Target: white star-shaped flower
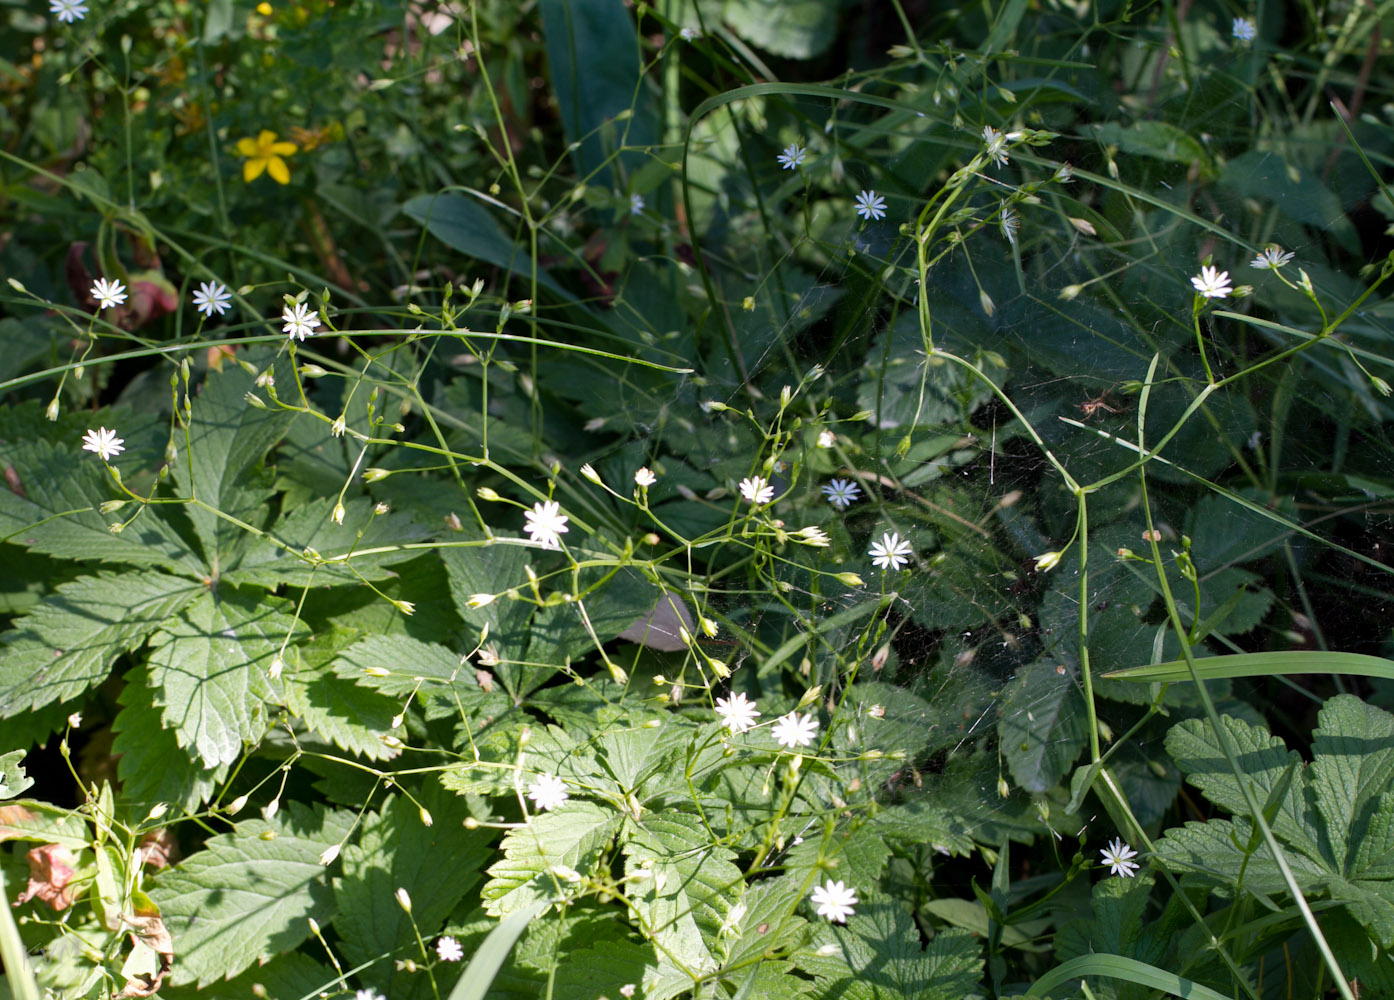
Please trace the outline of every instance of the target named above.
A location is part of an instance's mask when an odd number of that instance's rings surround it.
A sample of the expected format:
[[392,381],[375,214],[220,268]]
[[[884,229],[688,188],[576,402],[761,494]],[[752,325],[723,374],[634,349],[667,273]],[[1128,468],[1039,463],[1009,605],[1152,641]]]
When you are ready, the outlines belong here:
[[839,508],[845,508],[860,498],[860,487],[852,480],[833,478],[828,484],[822,487],[822,491],[832,505]]
[[1250,262],[1250,268],[1275,270],[1282,267],[1292,260],[1294,256],[1294,252],[1284,252],[1281,247],[1276,244],[1267,245],[1262,253]]
[[806,158],[806,149],[795,142],[784,148],[777,158],[783,169],[793,170],[801,166]]
[[879,220],[885,217],[885,199],[873,190],[865,190],[860,192],[856,200],[857,207],[855,212],[864,219],[873,220]]
[[986,146],[986,152],[989,158],[995,162],[999,168],[1009,163],[1009,157],[1007,149],[1007,136],[990,125],[984,125],[982,133],[982,138]]
[[771,734],[780,745],[790,748],[810,745],[816,738],[819,726],[812,714],[801,715],[797,712],[792,712],[777,720],[771,730]]
[[95,431],[89,429],[83,438],[83,449],[97,453],[105,462],[124,451],[123,443],[124,439],[117,437],[115,431],[102,427]]
[[1251,19],[1245,18],[1234,18],[1232,22],[1232,36],[1236,39],[1245,42],[1250,42],[1256,37],[1257,31],[1255,23]]
[[560,504],[555,501],[542,501],[536,503],[532,510],[525,512],[525,531],[545,549],[560,549],[560,535],[569,532],[567,525],[568,516],[560,514]]
[[1191,282],[1198,294],[1206,298],[1223,298],[1228,296],[1232,290],[1228,272],[1219,272],[1215,267],[1206,265],[1202,267],[1201,275],[1191,277]]
[[648,467],[641,467],[635,474],[634,479],[636,484],[642,487],[647,487],[653,485],[656,481],[657,477]]
[[909,562],[909,555],[913,552],[913,548],[909,542],[900,538],[898,533],[884,533],[880,541],[872,544],[867,553],[873,557],[873,565],[878,567],[897,570]]
[[841,881],[828,880],[823,886],[815,887],[811,895],[811,901],[817,905],[817,914],[834,922],[845,923],[846,919],[854,913],[854,906],[859,902],[855,888],[847,886]]
[[817,440],[817,446],[821,448],[829,448],[833,446],[836,441],[836,434],[830,430],[825,429],[820,431]]
[[561,779],[553,775],[542,775],[529,785],[527,796],[534,801],[536,808],[543,811],[551,810],[559,807],[567,801],[569,797],[565,782]]
[[437,956],[443,961],[450,962],[460,961],[463,957],[463,949],[457,940],[450,936],[441,936],[436,943]]
[[321,322],[317,312],[309,309],[304,303],[296,303],[293,309],[289,306],[284,306],[282,315],[283,325],[283,332],[287,333],[289,337],[294,337],[303,342],[307,336],[315,336],[315,331]]
[[699,32],[694,28],[689,26],[681,29],[680,36],[685,41],[691,42],[699,37]]
[[127,298],[125,286],[118,280],[110,281],[104,278],[98,278],[93,283],[90,290],[93,297],[97,299],[99,310],[114,307],[125,302]]
[[355,1000],[384,1000],[386,999],[371,989],[358,989],[355,994]]
[[630,211],[632,215],[639,215],[644,211],[645,205],[645,200],[642,195],[636,193],[630,196]]
[[1119,838],[1115,838],[1107,848],[1101,850],[1104,864],[1109,866],[1112,874],[1127,877],[1133,877],[1134,870],[1141,866],[1129,859],[1137,856],[1137,852]]
[[757,718],[762,714],[757,710],[757,703],[748,699],[744,693],[736,692],[729,699],[717,698],[715,705],[715,711],[722,719],[725,725],[734,733],[743,733],[755,727]]
[[50,13],[55,14],[60,22],[70,23],[85,18],[89,8],[80,0],[50,0]]
[[757,476],[743,479],[739,485],[739,491],[742,497],[753,505],[763,505],[769,503],[774,495],[774,488],[762,477]]
[[192,300],[198,311],[209,317],[215,314],[222,315],[229,307],[230,295],[225,287],[217,282],[201,282],[199,288],[192,295]]

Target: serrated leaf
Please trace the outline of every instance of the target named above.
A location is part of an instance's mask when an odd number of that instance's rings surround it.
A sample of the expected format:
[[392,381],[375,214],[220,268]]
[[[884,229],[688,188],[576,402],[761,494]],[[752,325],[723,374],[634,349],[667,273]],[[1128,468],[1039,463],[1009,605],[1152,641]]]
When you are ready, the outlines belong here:
[[634,987],[630,994],[649,996],[651,991],[637,992],[640,987],[658,973],[658,964],[651,944],[620,939],[600,941],[589,947],[569,952],[563,957],[562,974],[556,976],[553,1000],[592,1000],[600,996],[619,998],[628,995],[621,992],[626,986]]
[[164,721],[175,730],[180,746],[191,748],[208,767],[232,763],[242,754],[245,745],[258,743],[266,728],[266,704],[282,700],[268,675],[272,660],[289,637],[293,642],[297,631],[290,601],[224,588],[216,592],[204,592],[197,600],[169,618],[151,638],[150,670],[152,682],[160,687]]
[[227,767],[206,768],[186,750],[180,747],[173,731],[162,724],[161,712],[156,703],[156,692],[146,669],[129,672],[117,701],[122,706],[113,723],[115,734],[111,751],[119,756],[117,764],[124,800],[135,809],[147,809],[162,803],[192,813],[210,798],[215,788],[226,779]]
[[0,649],[0,717],[6,717],[56,701],[72,699],[105,680],[112,662],[123,652],[139,648],[159,624],[205,591],[199,583],[151,570],[121,574],[106,573],[65,583],[4,635]]
[[795,954],[795,964],[816,977],[815,996],[848,1000],[959,1000],[974,993],[981,976],[983,963],[977,937],[962,928],[941,929],[924,950],[915,920],[902,905],[885,900],[864,901],[845,925],[830,925],[821,932],[838,951],[827,956],[801,951]]
[[618,830],[623,818],[619,813],[588,801],[573,799],[556,810],[534,815],[526,825],[509,831],[500,845],[504,858],[488,869],[491,877],[481,892],[490,916],[502,916],[538,901],[556,898],[560,887],[565,885],[551,870],[560,865],[585,874],[593,867]]
[[403,697],[419,690],[425,696],[452,692],[470,701],[481,694],[474,668],[463,657],[441,645],[423,642],[401,635],[367,637],[346,649],[334,660],[333,669],[338,676],[392,696]]
[[159,991],[160,1000],[244,1000],[249,996],[273,998],[277,1000],[297,1000],[302,997],[317,996],[333,987],[338,975],[333,969],[299,952],[291,952],[278,956],[265,964],[248,969],[229,981],[212,983],[201,990],[188,986],[169,988],[168,984]]
[[1060,782],[1083,748],[1087,737],[1084,704],[1069,671],[1061,672],[1052,657],[1024,666],[1008,686],[1004,696],[999,724],[1000,745],[1016,783],[1026,790],[1035,793],[1045,792]]
[[91,838],[86,821],[75,811],[34,800],[14,800],[0,806],[0,843],[10,840],[44,843],[58,843],[75,852],[91,846]]
[[137,508],[130,503],[117,515],[105,516],[96,508],[104,501],[119,497],[100,462],[81,460],[80,454],[42,439],[7,448],[4,455],[14,471],[15,481],[25,495],[0,486],[0,539],[63,558],[158,566],[193,577],[203,576],[204,562],[164,519],[158,505],[147,508],[118,534],[110,530],[110,522],[127,520]]
[[1386,792],[1394,787],[1394,715],[1350,695],[1341,695],[1328,700],[1319,713],[1313,748],[1314,758],[1311,767],[1312,786],[1340,869],[1344,871],[1347,846],[1359,845],[1368,860],[1380,851],[1376,847],[1367,848],[1364,842],[1370,835],[1370,821]]
[[[1324,849],[1316,811],[1311,805],[1308,791],[1309,779],[1300,756],[1266,731],[1230,716],[1222,716],[1221,720],[1258,801],[1264,804],[1289,768],[1296,765],[1297,770],[1270,823],[1276,836],[1314,860],[1332,864],[1328,850]],[[1172,727],[1166,738],[1166,748],[1190,783],[1201,790],[1208,800],[1241,817],[1249,812],[1246,801],[1235,777],[1230,771],[1217,737],[1207,721],[1192,718]]]
[[1056,938],[1057,959],[1062,960],[1085,954],[1102,953],[1122,955],[1161,965],[1171,943],[1170,934],[1164,937],[1154,934],[1152,922],[1143,920],[1155,878],[1151,871],[1143,870],[1134,878],[1106,878],[1095,884],[1091,895],[1093,919],[1074,921],[1062,927]]
[[401,752],[385,744],[381,738],[392,731],[392,720],[402,706],[402,700],[322,671],[290,677],[285,686],[287,707],[314,733],[346,751],[372,760],[383,761],[395,758]]
[[[251,536],[242,528],[220,517],[214,510],[263,528],[267,501],[272,494],[269,477],[257,473],[268,451],[281,438],[294,416],[284,411],[252,407],[244,398],[247,392],[256,390],[254,378],[236,365],[220,373],[210,371],[200,390],[192,398],[193,406],[186,449],[172,465],[176,482],[184,493],[202,503],[183,506],[203,549],[206,562],[219,573],[236,566],[236,555]],[[283,358],[271,366],[280,386],[294,386],[288,363]],[[266,355],[251,363],[266,363]]]
[[639,879],[631,882],[626,892],[647,940],[651,940],[665,958],[693,976],[712,971],[718,963],[713,954],[728,900],[742,886],[742,871],[733,863],[735,853],[711,844],[711,836],[697,817],[671,811],[661,815],[645,816],[641,822],[628,827],[624,848],[626,876]]
[[785,860],[786,871],[799,877],[811,871],[826,872],[826,877],[843,881],[849,886],[870,888],[877,885],[882,871],[891,852],[878,825],[869,822],[856,830],[836,829],[827,838],[806,832],[801,842],[790,847]]
[[293,801],[269,822],[258,818],[238,824],[232,832],[210,838],[204,848],[173,868],[159,874],[150,892],[174,938],[175,950],[174,983],[196,983],[201,986],[236,975],[252,965],[293,949],[309,936],[309,918],[326,925],[335,913],[334,897],[319,858],[329,847],[340,844],[352,830],[352,812],[310,810]]
[[[417,797],[434,820],[429,828],[423,823],[418,805],[403,795],[392,798],[381,811],[365,818],[359,842],[344,849],[343,877],[335,881],[335,896],[340,915],[334,920],[345,954],[352,963],[368,963],[384,952],[396,952],[405,946],[415,949],[416,931],[431,939],[451,912],[480,877],[480,868],[490,856],[491,832],[465,829],[463,822],[469,813],[465,799],[443,793],[433,781]],[[417,976],[402,970],[394,973],[392,963],[383,963],[366,974],[388,996],[408,996]],[[400,888],[408,893],[413,909],[409,916],[394,898]]]
[[823,0],[727,0],[722,8],[724,18],[743,39],[779,56],[796,59],[806,59],[822,53],[831,43],[835,36],[841,5]]
[[[372,515],[373,501],[361,498],[346,502],[342,526],[332,521],[333,505],[318,503],[295,508],[269,529],[271,537],[291,547],[292,552],[264,537],[253,538],[234,569],[223,574],[223,581],[234,584],[254,583],[271,588],[285,583],[297,586],[355,585],[363,579],[379,581],[396,576],[390,567],[416,557],[420,552],[399,547],[426,539],[427,533],[403,514]],[[344,563],[332,562],[316,566],[298,554],[310,548],[326,559],[348,557]]]

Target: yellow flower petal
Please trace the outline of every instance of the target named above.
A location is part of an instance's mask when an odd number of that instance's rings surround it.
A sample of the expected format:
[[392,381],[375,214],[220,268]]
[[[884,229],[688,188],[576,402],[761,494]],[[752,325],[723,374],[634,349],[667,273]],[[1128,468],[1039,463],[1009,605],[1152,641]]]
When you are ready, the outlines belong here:
[[265,150],[275,143],[277,138],[277,134],[269,130],[262,129],[259,133],[257,140],[258,147]]
[[280,141],[272,144],[269,149],[270,153],[281,156],[293,155],[299,150],[295,143],[287,141]]
[[279,183],[283,185],[288,184],[289,180],[289,171],[284,161],[278,156],[270,156],[266,162],[268,171],[271,177]]
[[260,176],[265,171],[267,164],[267,160],[260,158],[247,159],[244,165],[244,181],[250,183]]
[[237,140],[236,149],[239,154],[246,157],[258,156],[259,148],[255,139],[248,137]]

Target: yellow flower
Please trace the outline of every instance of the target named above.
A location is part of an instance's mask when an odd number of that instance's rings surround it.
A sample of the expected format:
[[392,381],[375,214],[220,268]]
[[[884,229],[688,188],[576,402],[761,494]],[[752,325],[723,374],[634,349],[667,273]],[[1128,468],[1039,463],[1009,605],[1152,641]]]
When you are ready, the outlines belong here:
[[249,183],[267,171],[273,179],[283,185],[289,183],[289,171],[282,157],[294,154],[298,148],[293,142],[277,141],[276,134],[268,130],[262,130],[256,139],[244,138],[239,140],[236,146],[237,153],[247,158],[243,168],[244,180]]
[[266,2],[257,4],[256,11],[263,16],[269,17],[273,11],[271,4]]

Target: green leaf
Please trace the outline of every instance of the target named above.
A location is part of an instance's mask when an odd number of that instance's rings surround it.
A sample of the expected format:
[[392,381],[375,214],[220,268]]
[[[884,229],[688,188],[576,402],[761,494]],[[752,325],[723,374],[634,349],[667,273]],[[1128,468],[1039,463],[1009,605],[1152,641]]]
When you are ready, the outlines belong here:
[[998,728],[1002,752],[1018,785],[1033,793],[1045,792],[1060,782],[1083,749],[1087,736],[1084,704],[1070,671],[1060,672],[1054,659],[1049,657],[1022,668],[1005,691]]
[[[1323,849],[1323,834],[1308,789],[1309,780],[1299,753],[1287,750],[1283,742],[1266,731],[1229,716],[1220,717],[1244,771],[1243,779],[1251,784],[1257,801],[1264,803],[1294,765],[1298,769],[1269,822],[1276,836],[1314,860],[1331,864],[1328,850]],[[1166,748],[1188,780],[1212,802],[1239,816],[1247,815],[1248,808],[1237,779],[1230,770],[1216,735],[1207,720],[1191,719],[1173,726],[1166,738]]]
[[449,996],[449,1000],[483,1000],[516,941],[536,918],[549,906],[551,901],[546,899],[533,902],[511,913],[495,927],[476,951],[470,963]]
[[342,652],[333,662],[333,670],[338,676],[393,697],[402,698],[416,691],[423,697],[458,696],[468,705],[483,696],[475,670],[464,657],[438,644],[422,642],[402,635],[372,636],[361,640]]
[[[396,575],[390,567],[417,557],[419,551],[394,547],[424,540],[427,533],[403,514],[372,516],[373,501],[361,498],[346,502],[342,526],[332,520],[333,506],[321,501],[294,509],[270,529],[271,536],[292,548],[290,552],[265,537],[253,538],[234,570],[223,573],[223,581],[231,584],[254,583],[271,588],[286,583],[298,586],[355,585],[362,579],[380,581]],[[330,563],[316,567],[298,554],[310,548],[326,559],[348,556],[347,563]],[[390,551],[371,551],[381,547]]]
[[658,975],[658,964],[655,958],[653,945],[625,940],[597,941],[593,946],[566,953],[552,992],[553,1000],[594,1000],[598,997],[621,998],[623,988],[631,985],[635,987],[634,995],[653,996],[655,991],[644,989],[641,995],[638,990]]
[[488,627],[491,642],[497,643],[500,649],[526,649],[527,625],[534,609],[532,605],[504,598],[479,608],[470,607],[468,601],[476,594],[496,594],[527,581],[525,568],[530,558],[530,550],[519,546],[490,545],[479,547],[453,547],[441,549],[439,554],[447,572],[456,609],[461,618],[476,629]]
[[13,798],[32,786],[35,782],[26,773],[23,766],[26,750],[15,750],[0,755],[0,799]]
[[830,925],[824,933],[838,951],[826,956],[800,951],[794,962],[817,978],[814,996],[847,1000],[961,1000],[976,993],[983,965],[977,936],[960,928],[939,929],[927,948],[922,948],[919,930],[906,907],[886,900],[864,901],[845,925]]
[[522,827],[509,830],[501,844],[503,858],[488,869],[491,877],[482,890],[487,912],[493,916],[507,915],[540,900],[555,900],[567,884],[551,870],[556,866],[563,866],[585,874],[596,864],[619,828],[623,817],[614,811],[588,801],[572,800],[555,810],[535,815]]
[[819,55],[827,49],[835,36],[841,5],[827,0],[726,0],[722,10],[724,19],[743,39],[776,55],[796,59],[806,59]]
[[22,493],[0,487],[0,539],[63,558],[157,566],[193,577],[203,576],[203,563],[185,540],[164,520],[158,506],[147,507],[118,534],[110,531],[110,523],[128,520],[137,508],[130,503],[115,515],[101,515],[97,505],[118,495],[100,461],[84,461],[71,449],[65,449],[43,440],[37,440],[5,449],[5,460],[10,463]]
[[206,593],[165,622],[151,640],[150,670],[153,683],[160,687],[165,724],[174,728],[180,745],[191,748],[208,767],[232,763],[240,757],[245,746],[259,742],[266,728],[266,703],[280,703],[281,697],[268,675],[272,661],[289,636],[293,642],[298,627],[290,613],[294,606],[286,600],[225,588]]
[[73,811],[35,800],[16,800],[0,806],[0,843],[10,840],[43,843],[57,843],[75,852],[91,846],[91,838],[86,821]]
[[[511,272],[518,277],[531,280],[534,270],[526,250],[505,234],[487,208],[475,199],[456,194],[422,195],[407,201],[402,210],[407,216],[424,225],[431,234],[449,246],[471,257]],[[538,268],[536,272],[537,283],[565,300],[574,301],[574,297],[546,272]]]
[[[429,827],[424,824],[418,806],[405,796],[394,796],[380,811],[365,818],[359,841],[343,850],[343,876],[335,882],[335,899],[340,915],[334,920],[346,956],[354,964],[369,963],[385,952],[401,955],[416,949],[414,925],[424,938],[434,937],[449,914],[480,877],[480,868],[490,856],[491,832],[465,829],[463,822],[470,813],[464,798],[443,794],[438,785],[431,781],[417,797],[434,821]],[[405,970],[394,972],[392,963],[382,963],[367,974],[388,997],[409,995],[416,975]],[[413,909],[409,916],[394,897],[399,888],[408,892]]]
[[[605,168],[609,156],[623,145],[644,146],[660,140],[647,89],[640,86],[641,65],[633,18],[622,0],[541,0],[539,5],[553,91],[567,141],[576,144],[573,153],[579,176],[589,177]],[[632,153],[623,157],[634,170],[644,161]],[[616,122],[616,117],[626,111],[634,112],[626,121]]]
[[1051,997],[1053,991],[1077,979],[1100,976],[1136,983],[1172,996],[1185,997],[1189,1000],[1229,1000],[1226,996],[1200,984],[1134,959],[1111,955],[1087,955],[1062,963],[1036,981],[1025,996],[1030,997]]
[[1348,695],[1340,695],[1327,701],[1319,713],[1313,748],[1314,758],[1311,768],[1313,790],[1340,870],[1345,870],[1346,849],[1358,845],[1367,859],[1362,868],[1370,864],[1370,858],[1377,856],[1365,843],[1371,819],[1394,784],[1394,715]]
[[[216,576],[236,565],[236,557],[249,537],[248,532],[213,512],[209,507],[257,527],[264,527],[266,501],[272,496],[269,478],[260,472],[265,455],[288,428],[293,415],[281,411],[252,407],[244,398],[247,392],[256,390],[254,379],[238,366],[230,366],[223,373],[211,372],[194,398],[186,449],[171,466],[180,488],[206,506],[190,504],[183,507],[203,548],[208,569]],[[283,358],[273,366],[277,384],[290,388],[295,384],[287,363]],[[252,364],[267,364],[264,356]]]
[[157,693],[147,669],[129,671],[117,700],[122,707],[112,724],[115,734],[111,751],[119,756],[117,764],[124,800],[134,808],[150,808],[161,803],[194,813],[226,778],[227,767],[206,768],[179,745],[174,731],[163,726],[161,710],[156,703]]
[[712,844],[710,835],[697,817],[677,812],[667,812],[661,815],[645,815],[642,821],[627,828],[628,838],[623,847],[626,875],[639,880],[631,882],[626,892],[645,936],[665,958],[691,974],[711,972],[718,963],[713,954],[719,928],[728,909],[728,901],[742,884],[742,872],[733,862],[735,853]]
[[1092,127],[1098,142],[1117,146],[1127,153],[1185,165],[1199,165],[1207,173],[1211,171],[1210,160],[1201,144],[1186,130],[1161,120],[1138,121],[1127,127],[1114,123],[1097,124]]
[[1358,253],[1360,241],[1354,226],[1343,210],[1340,196],[1326,187],[1317,176],[1283,160],[1280,153],[1270,149],[1254,150],[1240,154],[1227,162],[1220,176],[1221,183],[1242,196],[1269,203],[1282,215],[1331,236],[1348,252]]
[[[1394,679],[1394,662],[1386,658],[1362,654],[1311,650],[1232,654],[1201,658],[1196,661],[1197,672],[1203,681],[1223,678],[1307,674],[1346,674]],[[1185,661],[1157,663],[1104,673],[1104,678],[1147,683],[1155,682],[1192,681],[1192,675]]]
[[382,737],[392,732],[391,722],[402,706],[402,699],[392,697],[374,689],[349,682],[325,671],[311,671],[308,675],[298,674],[289,678],[285,686],[287,707],[304,722],[311,731],[342,749],[370,760],[384,761],[395,758],[400,752],[384,743]]
[[202,585],[150,569],[120,575],[109,573],[79,579],[59,587],[0,640],[0,717],[7,717],[57,701],[72,699],[105,680],[112,662],[124,652],[139,648],[163,621],[204,592]]
[[239,823],[232,832],[209,838],[204,848],[172,869],[159,874],[150,892],[173,936],[176,959],[171,979],[177,983],[196,983],[201,987],[295,948],[308,937],[310,918],[326,925],[335,913],[334,899],[320,855],[343,842],[352,830],[353,813],[309,809],[293,801],[270,821],[257,819]]

